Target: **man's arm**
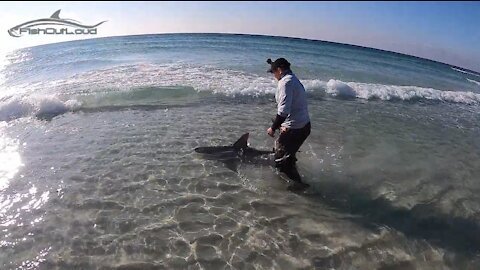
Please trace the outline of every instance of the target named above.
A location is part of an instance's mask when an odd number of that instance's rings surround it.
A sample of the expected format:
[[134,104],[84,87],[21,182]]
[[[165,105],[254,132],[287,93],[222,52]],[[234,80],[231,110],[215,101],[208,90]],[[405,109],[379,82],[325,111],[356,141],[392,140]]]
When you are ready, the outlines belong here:
[[275,131],[276,129],[280,128],[281,124],[285,121],[286,117],[283,117],[277,114],[275,119],[274,119],[272,124],[271,129]]
[[289,82],[287,82],[287,83],[279,85],[278,94],[278,103],[277,114],[275,119],[271,127],[274,131],[280,127],[290,113],[292,100],[292,91],[291,87],[288,87]]

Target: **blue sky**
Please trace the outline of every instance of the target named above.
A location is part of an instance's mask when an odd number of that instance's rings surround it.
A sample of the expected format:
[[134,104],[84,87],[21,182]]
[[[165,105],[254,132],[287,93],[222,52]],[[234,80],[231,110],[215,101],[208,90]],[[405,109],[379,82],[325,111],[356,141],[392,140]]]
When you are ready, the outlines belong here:
[[86,24],[90,24],[105,20],[109,21],[98,28],[98,36],[110,36],[153,33],[200,32],[245,33],[300,37],[346,43],[389,50],[419,56],[480,71],[480,2],[43,2],[39,3],[29,2],[0,2],[0,17],[2,21],[0,28],[0,50],[9,50],[17,48],[67,40],[73,37],[28,37],[14,38],[9,36],[6,31],[11,27],[29,20],[48,17],[56,10],[63,9],[59,17],[74,19]]

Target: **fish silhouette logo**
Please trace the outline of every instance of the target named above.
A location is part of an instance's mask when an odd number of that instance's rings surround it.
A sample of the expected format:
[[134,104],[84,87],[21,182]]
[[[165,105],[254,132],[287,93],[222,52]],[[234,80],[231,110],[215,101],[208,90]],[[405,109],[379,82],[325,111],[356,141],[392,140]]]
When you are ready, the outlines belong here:
[[11,28],[8,31],[9,35],[13,37],[20,37],[24,34],[33,35],[38,35],[42,34],[47,35],[80,35],[97,34],[97,27],[107,21],[103,21],[94,25],[84,25],[79,22],[75,20],[69,19],[63,19],[59,17],[61,10],[57,10],[48,18],[40,19],[29,21]]

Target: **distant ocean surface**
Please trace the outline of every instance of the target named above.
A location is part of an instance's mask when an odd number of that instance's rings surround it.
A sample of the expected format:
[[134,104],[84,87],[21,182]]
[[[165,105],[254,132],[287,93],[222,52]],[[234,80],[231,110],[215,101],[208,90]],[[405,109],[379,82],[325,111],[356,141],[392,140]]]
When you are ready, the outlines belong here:
[[[220,34],[166,34],[102,38],[46,45],[17,50],[0,57],[0,269],[395,269],[480,269],[480,73],[416,57],[373,49],[327,42],[278,37]],[[300,172],[312,188],[301,194],[286,191],[287,185],[273,168],[264,164],[242,163],[236,173],[220,162],[202,159],[193,152],[194,147],[232,144],[244,133],[250,132],[250,145],[258,149],[272,149],[273,141],[265,132],[276,112],[274,98],[277,83],[267,71],[266,58],[286,57],[307,90],[313,132],[298,153]]]

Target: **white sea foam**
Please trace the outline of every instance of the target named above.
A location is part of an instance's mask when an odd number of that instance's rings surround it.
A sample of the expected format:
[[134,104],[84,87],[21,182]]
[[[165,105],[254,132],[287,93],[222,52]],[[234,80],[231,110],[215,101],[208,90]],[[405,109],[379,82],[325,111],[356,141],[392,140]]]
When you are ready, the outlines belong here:
[[[276,83],[272,76],[260,76],[249,73],[226,69],[222,69],[210,66],[191,66],[182,64],[160,65],[143,64],[139,65],[129,65],[83,73],[64,80],[60,80],[45,82],[39,82],[34,85],[32,84],[29,92],[45,92],[44,89],[49,89],[56,94],[61,94],[74,95],[110,91],[127,91],[144,87],[156,87],[189,86],[198,91],[210,91],[214,93],[229,95],[251,95],[255,96],[269,94],[274,94],[276,89]],[[325,88],[327,82],[319,80],[302,80],[307,89]]]
[[[147,86],[190,86],[199,91],[210,91],[221,94],[230,95],[251,95],[255,96],[275,93],[276,83],[272,77],[264,77],[253,74],[237,71],[206,66],[201,67],[180,65],[146,65],[124,66],[82,74],[64,81],[56,82],[56,87],[62,87],[66,89],[72,88],[81,88],[81,92],[87,92],[93,89],[108,89],[129,90],[135,88]],[[338,81],[333,79],[328,81],[303,79],[302,81],[306,88],[311,91],[322,89],[327,93],[337,96],[346,96],[367,99],[396,100],[405,100],[424,99],[469,104],[475,104],[480,102],[479,95],[471,92],[453,91],[444,91],[431,88],[425,88],[414,86],[402,86]],[[76,89],[75,93],[80,92]]]
[[240,94],[259,95],[275,93],[275,84],[273,78],[262,77],[242,72],[205,66],[201,67],[182,65],[156,65],[144,64],[146,65],[124,66],[84,73],[67,79],[48,83],[49,84],[41,87],[53,87],[71,94],[86,93],[100,91],[130,90],[135,88],[150,87],[190,86],[199,91],[209,91],[231,95]]
[[344,82],[337,80],[331,79],[327,84],[326,92],[331,95],[343,97],[354,97],[364,99],[378,99],[386,101],[393,100],[405,100],[403,101],[420,99],[447,102],[469,104],[480,104],[480,95],[472,92],[450,91],[443,91],[431,88],[425,88],[413,86],[401,86],[363,83],[353,82]]
[[467,81],[471,82],[480,86],[480,82],[470,79],[467,78]]
[[[138,65],[128,65],[82,73],[63,80],[39,82],[26,86],[22,86],[21,97],[5,97],[0,100],[0,122],[27,116],[35,116],[39,117],[56,115],[77,109],[82,106],[78,101],[80,95],[94,95],[120,91],[135,91],[144,87],[156,87],[189,86],[198,91],[207,91],[228,96],[243,95],[257,96],[274,94],[276,90],[276,82],[271,76],[261,76],[244,72],[207,66],[192,66],[181,64],[159,65],[142,64]],[[386,101],[395,100],[406,100],[410,101],[419,99],[466,104],[480,104],[480,95],[472,92],[452,91],[443,91],[431,88],[425,88],[414,86],[402,86],[352,82],[345,82],[333,79],[326,81],[315,79],[301,79],[308,92],[323,91],[330,95],[344,98],[377,99]],[[71,100],[61,100],[56,96],[71,96]],[[27,95],[35,92],[35,96]]]
[[62,101],[54,96],[28,96],[30,97],[12,98],[4,102],[0,103],[0,121],[7,121],[28,116],[35,116],[41,118],[54,116],[78,109],[81,105],[78,101],[72,100]]

